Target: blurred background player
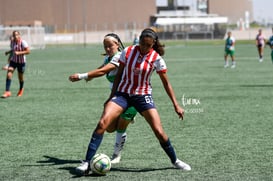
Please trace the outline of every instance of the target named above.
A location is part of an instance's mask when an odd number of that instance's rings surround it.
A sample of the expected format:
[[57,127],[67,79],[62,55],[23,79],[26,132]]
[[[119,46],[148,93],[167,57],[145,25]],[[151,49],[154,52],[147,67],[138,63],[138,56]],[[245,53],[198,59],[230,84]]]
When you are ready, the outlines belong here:
[[17,31],[13,31],[12,35],[13,37],[12,45],[10,50],[12,55],[10,61],[7,72],[6,83],[6,89],[4,93],[1,97],[4,98],[10,97],[11,95],[10,88],[11,84],[11,80],[13,75],[14,70],[17,69],[18,73],[19,85],[19,90],[17,94],[18,98],[19,97],[23,95],[24,87],[24,75],[26,63],[26,55],[30,53],[30,50],[28,44],[25,40],[21,39],[20,33]]
[[224,67],[226,68],[229,67],[228,59],[228,55],[230,55],[232,62],[231,68],[235,68],[236,67],[235,56],[234,58],[235,50],[235,38],[231,36],[233,34],[229,31],[227,34],[227,37],[225,43],[225,53],[224,57],[225,63]]
[[271,49],[271,59],[273,64],[273,27],[272,29],[272,34],[267,42],[268,46],[269,45]]
[[258,51],[259,57],[259,62],[262,62],[263,60],[263,56],[264,48],[266,40],[264,35],[262,33],[262,29],[260,29],[259,28],[258,33],[256,37],[256,46]]
[[133,41],[133,45],[138,45],[139,43],[139,39],[138,34],[135,34],[134,37]]
[[[110,82],[110,87],[111,89],[115,78],[119,64],[119,60],[121,53],[121,51],[124,47],[118,35],[112,33],[108,34],[104,37],[103,43],[105,51],[105,56],[104,61],[102,65],[96,69],[88,72],[89,73],[83,73],[81,74],[77,73],[69,76],[69,80],[73,82],[78,81],[84,79],[87,81],[93,80],[91,79],[99,77],[106,75],[107,80]],[[116,131],[116,139],[114,147],[114,152],[111,158],[111,163],[119,163],[121,158],[121,152],[124,146],[125,142],[127,138],[126,130],[129,123],[133,121],[135,116],[136,116],[137,112],[134,107],[129,107],[118,119],[113,121],[111,125],[107,129],[107,131],[110,132]]]

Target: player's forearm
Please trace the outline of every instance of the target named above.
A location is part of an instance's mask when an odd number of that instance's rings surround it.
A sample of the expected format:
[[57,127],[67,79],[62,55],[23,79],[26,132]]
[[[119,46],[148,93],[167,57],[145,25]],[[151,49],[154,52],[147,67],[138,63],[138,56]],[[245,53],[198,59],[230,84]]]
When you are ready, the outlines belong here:
[[171,100],[173,104],[174,108],[175,107],[178,105],[179,105],[176,99],[176,97],[171,84],[170,83],[166,74],[167,73],[159,73],[160,77],[161,80],[164,88],[167,94]]
[[24,50],[26,51],[15,51],[15,54],[18,55],[25,55],[30,53],[30,51],[28,50]]
[[99,77],[100,77],[106,74],[108,72],[104,72],[104,71],[100,69],[98,69],[85,73],[78,73],[77,75],[79,80],[85,79],[85,80],[89,81],[94,78]]
[[88,72],[88,78],[93,78],[100,77],[106,74],[107,73],[101,70],[97,69],[98,70]]
[[174,107],[178,105],[178,102],[177,102],[175,94],[171,85],[169,82],[165,82],[163,83],[164,87],[164,88],[172,103]]

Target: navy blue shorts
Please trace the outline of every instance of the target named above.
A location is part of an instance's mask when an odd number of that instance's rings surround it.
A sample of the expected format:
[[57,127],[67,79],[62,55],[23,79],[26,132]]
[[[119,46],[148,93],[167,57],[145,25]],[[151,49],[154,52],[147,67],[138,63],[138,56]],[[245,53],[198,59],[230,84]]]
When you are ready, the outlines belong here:
[[21,64],[23,63],[16,63],[12,61],[10,61],[9,67],[12,67],[15,71],[16,67],[19,73],[24,73],[25,71],[25,63]]
[[259,47],[257,48],[262,48],[264,46],[261,44],[256,45]]
[[129,107],[131,106],[135,107],[136,110],[140,113],[149,109],[155,108],[155,106],[153,100],[152,95],[149,94],[145,95],[130,95],[126,93],[118,92],[116,92],[114,96],[111,100],[113,102],[114,102],[120,106],[125,110]]

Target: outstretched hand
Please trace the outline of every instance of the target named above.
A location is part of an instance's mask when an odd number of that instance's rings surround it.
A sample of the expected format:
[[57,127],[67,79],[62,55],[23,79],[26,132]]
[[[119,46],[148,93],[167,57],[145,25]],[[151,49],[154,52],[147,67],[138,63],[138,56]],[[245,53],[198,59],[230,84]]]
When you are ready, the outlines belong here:
[[182,119],[183,121],[184,115],[184,109],[178,105],[176,105],[175,108],[175,110],[179,117],[179,119]]
[[80,80],[78,74],[77,73],[69,76],[69,80],[72,82],[75,82]]

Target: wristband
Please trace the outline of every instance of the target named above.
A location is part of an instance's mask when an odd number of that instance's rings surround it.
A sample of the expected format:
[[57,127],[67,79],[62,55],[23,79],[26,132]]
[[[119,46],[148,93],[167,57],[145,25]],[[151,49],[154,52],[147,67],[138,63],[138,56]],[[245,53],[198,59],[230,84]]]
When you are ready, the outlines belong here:
[[82,79],[87,79],[88,77],[88,73],[84,73],[82,74],[78,74],[78,78],[81,80]]

